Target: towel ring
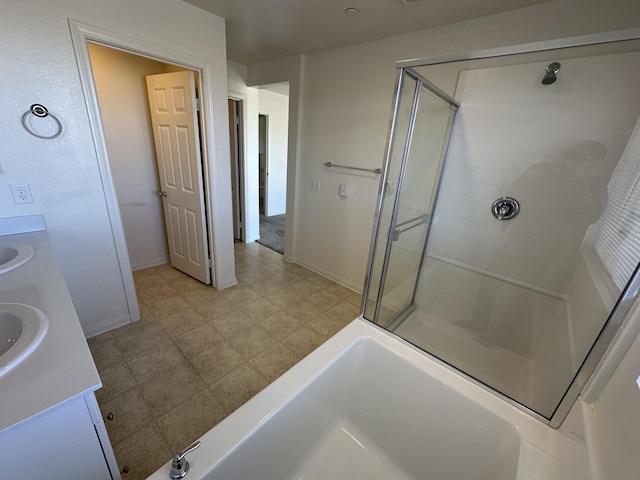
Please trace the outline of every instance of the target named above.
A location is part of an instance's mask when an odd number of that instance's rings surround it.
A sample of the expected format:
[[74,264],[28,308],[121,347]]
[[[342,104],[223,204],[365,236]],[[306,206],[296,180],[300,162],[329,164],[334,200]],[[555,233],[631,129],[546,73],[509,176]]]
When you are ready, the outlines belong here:
[[[53,139],[59,136],[62,132],[62,125],[59,119],[54,115],[47,110],[47,108],[40,104],[32,104],[28,112],[27,110],[22,117],[22,123],[24,127],[29,133],[38,138],[45,139]],[[34,115],[35,117],[44,118],[50,116],[54,120],[57,125],[57,132],[54,134],[49,136],[45,136],[38,134],[31,129],[27,123],[27,119],[29,115]]]

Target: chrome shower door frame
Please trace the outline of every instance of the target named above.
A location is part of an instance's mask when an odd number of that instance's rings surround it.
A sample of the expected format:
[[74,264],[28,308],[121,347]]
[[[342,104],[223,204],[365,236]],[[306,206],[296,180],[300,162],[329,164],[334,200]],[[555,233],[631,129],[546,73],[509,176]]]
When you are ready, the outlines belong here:
[[[439,160],[438,172],[436,176],[434,199],[436,199],[443,171],[443,166],[448,148],[456,112],[459,107],[458,102],[410,67],[398,69],[394,99],[390,132],[388,137],[385,158],[376,207],[373,227],[372,238],[368,259],[362,305],[362,314],[365,319],[367,301],[371,291],[372,280],[371,275],[373,271],[377,247],[377,240],[382,225],[380,221],[385,200],[385,192],[388,187],[390,163],[396,139],[399,109],[402,92],[406,77],[410,77],[416,81],[411,104],[411,110],[400,163],[400,170],[393,200],[393,206],[378,288],[373,318],[366,318],[374,323],[378,323],[385,288],[385,282],[394,241],[397,235],[425,223],[426,229],[420,250],[420,260],[413,283],[410,302],[396,315],[394,321],[405,316],[412,307],[416,292],[419,273],[421,269],[429,233],[431,220],[431,214],[426,214],[398,224],[398,214],[405,181],[407,166],[409,159],[420,99],[423,88],[449,106],[454,113],[450,116],[445,136],[442,143],[443,147]],[[412,224],[400,231],[398,228],[409,224]],[[430,212],[436,207],[434,203]]]

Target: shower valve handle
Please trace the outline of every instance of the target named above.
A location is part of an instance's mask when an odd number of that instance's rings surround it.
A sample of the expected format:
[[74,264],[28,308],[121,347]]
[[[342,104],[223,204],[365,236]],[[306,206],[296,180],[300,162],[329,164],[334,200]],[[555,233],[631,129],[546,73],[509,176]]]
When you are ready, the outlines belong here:
[[519,212],[519,203],[514,198],[508,197],[503,197],[498,199],[493,203],[492,208],[492,212],[495,217],[499,220],[507,220],[512,218],[516,216]]

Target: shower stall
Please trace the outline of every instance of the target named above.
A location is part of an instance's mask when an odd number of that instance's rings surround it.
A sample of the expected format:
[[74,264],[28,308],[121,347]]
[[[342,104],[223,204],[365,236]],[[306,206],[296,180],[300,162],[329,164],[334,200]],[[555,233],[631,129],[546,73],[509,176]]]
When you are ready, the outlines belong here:
[[484,52],[474,58],[400,62],[386,152],[371,243],[363,303],[363,317],[401,337],[551,425],[560,424],[628,312],[640,285],[640,92],[636,86],[640,73],[640,42],[632,37],[620,41],[500,54]]

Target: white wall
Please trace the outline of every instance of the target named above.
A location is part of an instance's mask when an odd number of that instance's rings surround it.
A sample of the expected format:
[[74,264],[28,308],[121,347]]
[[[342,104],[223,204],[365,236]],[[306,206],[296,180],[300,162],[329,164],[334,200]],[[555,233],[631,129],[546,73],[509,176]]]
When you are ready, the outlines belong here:
[[95,44],[89,44],[91,61],[112,173],[123,223],[132,270],[139,269],[168,262],[169,258],[161,199],[158,195],[159,187],[158,173],[149,112],[145,76],[167,72],[167,64]]
[[[603,214],[607,201],[607,184],[640,113],[640,97],[636,85],[640,67],[640,54],[636,52],[576,57],[588,53],[582,48],[548,53],[546,58],[506,60],[517,64],[465,70],[460,74],[455,96],[461,103],[446,164],[429,247],[430,253],[503,277],[507,283],[520,282],[529,288],[529,300],[517,299],[513,289],[500,303],[493,298],[493,289],[486,286],[468,313],[460,313],[476,288],[473,276],[459,278],[442,289],[447,277],[436,274],[421,289],[434,292],[432,300],[425,302],[425,310],[433,312],[436,305],[448,305],[450,310],[437,312],[443,320],[471,318],[474,330],[491,332],[491,340],[528,358],[536,365],[532,383],[532,407],[543,414],[550,413],[584,359],[607,318],[609,310],[602,304],[590,274],[584,265],[581,249],[587,228]],[[500,222],[489,211],[493,201],[503,196],[512,196],[520,202],[521,212],[513,219]],[[547,65],[558,59],[562,66],[555,84],[544,86],[540,81]],[[551,297],[533,294],[539,288],[550,293]],[[555,312],[545,307],[546,302],[559,311]],[[510,307],[500,310],[501,302]]]
[[[212,79],[216,94],[209,99],[214,117],[209,132],[214,149],[210,161],[214,167],[211,180],[221,205],[230,205],[214,216],[217,251],[229,253],[220,257],[217,267],[221,277],[234,277],[227,128],[225,33],[223,20],[185,3],[173,0],[114,0],[107,2],[92,0],[65,0],[53,3],[45,0],[7,1],[0,3],[0,55],[3,65],[0,100],[3,107],[4,123],[0,133],[2,152],[0,159],[0,218],[42,213],[46,218],[53,247],[60,264],[85,333],[89,335],[99,333],[130,319],[108,214],[104,191],[67,19],[72,18],[137,40],[204,59],[214,65]],[[63,135],[54,140],[40,140],[26,133],[20,122],[22,114],[35,102],[43,104],[59,117],[64,127]],[[14,205],[9,194],[8,184],[29,183],[35,200],[32,205]]]
[[[566,294],[573,277],[573,270],[587,228],[601,216],[607,203],[607,184],[640,113],[640,99],[635,80],[640,74],[640,53],[560,59],[562,67],[554,84],[544,86],[540,82],[548,63],[559,59],[554,51],[545,60],[524,64],[467,70],[461,73],[456,94],[461,106],[457,116],[440,192],[430,251],[481,269],[562,295]],[[514,197],[521,205],[519,215],[511,220],[497,221],[490,210],[493,201],[504,196]]]
[[[326,160],[370,168],[382,165],[396,71],[395,62],[403,59],[461,53],[475,50],[634,27],[640,24],[637,1],[627,0],[582,2],[577,0],[558,0],[529,8],[363,44],[311,54],[304,57],[300,89],[291,84],[290,96],[300,94],[300,102],[294,105],[300,112],[298,151],[296,157],[290,154],[290,163],[296,163],[296,185],[289,185],[289,199],[295,199],[295,213],[287,209],[295,232],[295,246],[286,240],[291,259],[328,275],[344,284],[358,289],[362,288],[378,183],[377,179],[326,169],[322,165]],[[263,71],[275,72],[283,66],[281,61],[249,66],[250,84],[271,83],[263,80]],[[342,200],[337,193],[338,184],[349,184],[350,196]],[[311,191],[311,178],[320,178],[320,191]],[[273,74],[270,81],[286,80],[284,73],[279,77]]]
[[286,214],[287,161],[288,133],[288,108],[289,102],[288,95],[269,90],[268,86],[259,89],[259,114],[268,115],[267,126],[267,170],[268,174],[266,187],[267,193],[266,216]]

